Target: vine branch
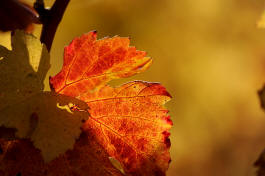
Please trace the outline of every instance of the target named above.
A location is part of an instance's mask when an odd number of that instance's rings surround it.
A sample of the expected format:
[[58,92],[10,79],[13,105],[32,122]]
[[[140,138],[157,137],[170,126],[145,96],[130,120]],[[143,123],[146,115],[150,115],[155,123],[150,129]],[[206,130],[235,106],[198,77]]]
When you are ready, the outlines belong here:
[[36,0],[35,4],[34,2],[34,7],[37,12],[38,12],[40,16],[40,20],[43,25],[40,39],[42,43],[44,43],[49,51],[50,51],[53,41],[56,31],[61,20],[63,16],[67,6],[69,4],[70,0],[56,0],[53,5],[50,9],[46,8],[45,9],[44,1],[42,0]]

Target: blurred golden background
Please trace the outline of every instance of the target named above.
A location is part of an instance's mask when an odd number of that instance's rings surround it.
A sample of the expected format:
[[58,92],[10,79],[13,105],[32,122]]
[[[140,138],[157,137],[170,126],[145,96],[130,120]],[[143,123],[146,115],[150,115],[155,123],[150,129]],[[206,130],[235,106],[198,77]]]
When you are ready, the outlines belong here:
[[[171,151],[172,161],[167,176],[255,176],[255,170],[253,164],[265,146],[265,115],[260,107],[257,92],[265,82],[265,30],[257,28],[256,24],[265,8],[265,1],[261,0],[188,0],[182,1],[172,0],[72,0],[69,5],[55,37],[51,52],[51,69],[48,75],[54,75],[62,68],[63,48],[75,37],[92,30],[98,30],[98,38],[117,35],[122,36],[130,36],[133,44],[140,50],[145,50],[155,61],[148,71],[131,78],[111,82],[114,86],[132,79],[157,82],[161,82],[174,98],[166,105],[169,109],[174,125],[171,131]],[[10,42],[8,33],[0,33],[0,44],[9,46]],[[39,35],[41,26],[37,26],[35,34]],[[53,0],[46,0],[47,5],[51,5]],[[46,80],[46,90],[48,90],[48,80]],[[33,0],[27,0],[32,4]]]

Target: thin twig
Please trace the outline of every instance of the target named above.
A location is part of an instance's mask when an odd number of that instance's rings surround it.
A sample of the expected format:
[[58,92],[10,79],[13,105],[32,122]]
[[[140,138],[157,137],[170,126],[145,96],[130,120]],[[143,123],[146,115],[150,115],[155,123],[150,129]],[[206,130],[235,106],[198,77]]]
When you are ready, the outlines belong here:
[[36,1],[34,4],[34,8],[36,9],[40,16],[40,19],[43,25],[42,30],[41,36],[40,38],[41,42],[45,44],[48,50],[49,51],[50,51],[53,41],[57,28],[62,18],[66,8],[70,1],[71,0],[56,0],[53,5],[51,9],[47,9],[45,8],[43,0],[36,0]]

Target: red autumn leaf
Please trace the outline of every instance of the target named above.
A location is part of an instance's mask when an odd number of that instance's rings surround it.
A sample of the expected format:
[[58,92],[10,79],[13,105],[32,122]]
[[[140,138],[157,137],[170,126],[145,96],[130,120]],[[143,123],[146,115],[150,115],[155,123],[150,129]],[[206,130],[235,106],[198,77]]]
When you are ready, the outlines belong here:
[[39,150],[37,150],[29,140],[15,140],[11,141],[0,139],[0,176],[13,176],[17,175],[34,176],[85,176],[89,175],[94,176],[122,176],[123,174],[118,170],[113,167],[109,160],[106,152],[102,148],[99,144],[97,144],[93,138],[82,133],[80,137],[76,142],[73,150],[68,150],[65,154],[60,156],[54,160],[46,164],[43,159]]
[[169,150],[170,144],[168,131],[172,125],[168,112],[162,105],[171,98],[163,86],[157,83],[150,83],[137,81],[129,83],[117,88],[111,87],[105,84],[111,80],[117,78],[127,77],[143,71],[150,65],[151,61],[150,57],[145,57],[146,53],[142,51],[138,51],[133,47],[129,47],[129,39],[117,37],[109,38],[105,38],[101,40],[96,40],[96,32],[91,32],[78,38],[74,39],[70,45],[65,48],[63,68],[60,73],[50,79],[51,88],[56,92],[77,98],[86,102],[90,108],[90,117],[82,128],[89,136],[93,136],[101,147],[112,157],[116,158],[122,165],[126,173],[130,175],[165,175],[170,159]]
[[50,79],[51,88],[55,90],[55,92],[66,95],[76,97],[80,96],[80,94],[92,91],[96,88],[98,89],[103,86],[112,79],[127,77],[143,71],[150,65],[152,61],[149,57],[145,57],[146,53],[142,51],[137,51],[135,47],[129,47],[129,39],[120,37],[106,38],[96,41],[96,31],[83,35],[82,37],[74,39],[69,46],[65,47],[64,56],[64,62],[63,67],[60,73]]
[[124,167],[125,172],[135,175],[163,175],[167,169],[170,158],[168,150],[170,146],[169,135],[168,131],[171,127],[172,123],[169,116],[167,115],[168,111],[162,106],[165,102],[169,100],[170,96],[167,92],[164,87],[157,83],[149,83],[137,81],[129,83],[117,88],[112,88],[108,86],[103,87],[101,90],[92,94],[84,94],[80,99],[86,102],[90,108],[89,112],[90,116],[89,120],[84,124],[83,129],[91,135],[92,134],[98,139],[99,143],[103,146],[110,156],[114,157],[121,162]]
[[[37,93],[26,101],[22,96],[23,103],[18,103],[19,107],[9,107],[4,106],[1,110],[4,115],[0,117],[4,127],[13,129],[4,130],[4,136],[14,138],[17,130],[20,135],[28,125],[30,134],[39,132],[38,127],[43,127],[41,131],[46,138],[44,141],[42,135],[38,135],[37,141],[41,142],[42,146],[50,146],[60,141],[59,146],[63,146],[70,140],[75,139],[75,135],[67,134],[65,139],[62,134],[53,136],[51,130],[58,128],[59,131],[63,130],[63,134],[74,128],[80,130],[81,124],[69,123],[73,125],[64,125],[63,120],[69,122],[68,116],[75,118],[75,112],[84,113],[88,119],[81,128],[83,132],[72,148],[60,150],[48,160],[44,161],[49,151],[54,152],[49,149],[35,146],[34,138],[12,140],[8,139],[0,139],[0,175],[23,175],[32,176],[45,175],[49,176],[62,175],[87,175],[100,176],[104,175],[115,176],[121,176],[123,171],[128,175],[165,175],[170,159],[169,150],[170,144],[168,132],[172,125],[168,112],[162,105],[171,98],[163,86],[157,83],[150,83],[138,81],[127,83],[115,89],[105,84],[112,79],[130,76],[143,71],[150,65],[151,59],[145,56],[145,52],[138,51],[133,47],[129,47],[129,39],[117,37],[104,39],[97,41],[95,31],[76,39],[65,49],[64,65],[62,71],[50,79],[50,84],[54,91],[60,94],[64,94],[72,97],[60,95],[52,96],[53,101],[44,94],[57,95],[53,92],[44,93],[41,88],[41,81],[36,83]],[[4,51],[3,72],[1,79],[5,80],[5,74],[12,73],[14,77],[13,82],[21,84],[7,84],[16,91],[16,86],[23,87],[27,83],[34,84],[28,79],[22,79],[24,75],[19,73],[14,74],[14,68],[34,68],[39,65],[41,70],[39,74],[42,81],[47,70],[46,64],[20,65],[12,65],[12,59],[16,58],[18,54],[25,54],[24,50]],[[71,112],[66,116],[56,113],[56,108],[50,108],[60,101],[59,96],[64,104],[68,104]],[[119,161],[122,167],[121,172],[111,164],[109,157],[114,158]],[[13,89],[7,91],[4,85],[2,95],[9,93],[14,94]],[[31,123],[31,117],[41,119]],[[81,107],[84,102],[90,107]],[[60,108],[60,112],[67,113]],[[29,91],[35,90],[33,86]],[[5,73],[5,69],[11,71]],[[30,113],[33,107],[34,113]],[[55,151],[59,147],[53,147]],[[79,99],[77,104],[75,98]],[[14,42],[14,46],[19,43]],[[44,115],[48,115],[47,120]],[[45,98],[40,99],[41,95]],[[29,119],[28,113],[31,114]],[[62,139],[53,141],[58,138]]]

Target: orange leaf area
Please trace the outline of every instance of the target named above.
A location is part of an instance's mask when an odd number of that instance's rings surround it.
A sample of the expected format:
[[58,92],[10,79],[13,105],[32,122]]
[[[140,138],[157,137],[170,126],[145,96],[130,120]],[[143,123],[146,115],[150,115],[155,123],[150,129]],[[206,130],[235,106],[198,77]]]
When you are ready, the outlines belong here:
[[164,175],[170,160],[169,151],[170,143],[168,130],[172,127],[172,122],[167,114],[169,112],[162,105],[170,99],[170,96],[163,86],[157,83],[150,83],[137,81],[135,82],[131,82],[117,88],[106,86],[94,93],[83,94],[80,99],[86,102],[90,108],[90,117],[83,126],[83,130],[93,135],[110,156],[115,157],[123,165],[125,172],[134,175]]
[[19,140],[9,141],[0,139],[0,176],[17,176],[15,175],[29,176],[85,176],[89,175],[94,176],[122,176],[123,174],[118,170],[114,168],[108,159],[107,153],[103,150],[101,146],[97,144],[93,138],[88,136],[84,134],[81,134],[80,138],[75,144],[74,149],[68,151],[63,155],[61,155],[57,158],[49,163],[45,163],[42,158],[40,151],[35,148],[32,143],[28,140]]
[[130,47],[128,38],[115,37],[96,40],[96,32],[91,32],[78,38],[74,39],[70,45],[65,48],[63,69],[55,76],[50,78],[50,85],[53,90],[58,93],[74,97],[87,103],[90,116],[83,126],[83,130],[88,136],[92,136],[108,155],[119,161],[127,175],[135,175],[148,176],[150,175],[163,176],[168,168],[170,160],[169,147],[170,149],[169,130],[172,125],[167,109],[163,106],[171,97],[164,87],[157,83],[152,83],[137,81],[128,83],[114,89],[106,84],[111,80],[114,79],[127,77],[146,70],[152,62],[151,58],[145,57],[146,53],[142,51],[138,51],[135,47]]
[[[71,176],[121,176],[125,174],[135,176],[164,176],[170,161],[169,147],[170,149],[169,130],[173,124],[164,105],[171,97],[164,87],[158,83],[152,83],[137,81],[127,83],[119,87],[113,88],[107,85],[110,80],[127,77],[146,70],[152,62],[151,58],[145,57],[146,53],[130,46],[128,38],[115,37],[96,40],[96,32],[90,32],[72,41],[70,45],[65,48],[63,69],[55,76],[50,78],[50,85],[53,92],[44,92],[42,82],[49,67],[48,60],[40,58],[29,60],[36,55],[35,50],[40,51],[41,45],[36,49],[32,37],[25,41],[22,34],[17,34],[19,40],[12,43],[20,50],[11,52],[4,48],[3,56],[10,56],[2,59],[3,74],[0,79],[7,82],[0,88],[0,94],[4,95],[4,99],[10,101],[6,106],[5,101],[1,108],[0,129],[0,175],[7,176],[19,175],[26,176],[56,176],[60,175]],[[21,55],[26,62],[25,66],[19,62],[12,62]],[[30,55],[23,49],[24,44],[27,44]],[[13,74],[14,80],[5,79]],[[23,90],[25,89],[25,93],[19,94],[14,93]],[[21,73],[16,71],[21,69]]]
[[77,97],[88,91],[92,91],[96,88],[98,89],[112,79],[127,77],[143,71],[150,65],[152,61],[150,57],[145,57],[146,53],[142,51],[138,51],[135,47],[129,47],[129,39],[127,38],[116,37],[110,38],[105,38],[101,40],[96,40],[96,32],[92,32],[85,34],[79,38],[74,39],[69,46],[65,47],[64,54],[64,62],[63,67],[60,73],[50,79],[50,83],[51,87],[55,92],[75,97]]

